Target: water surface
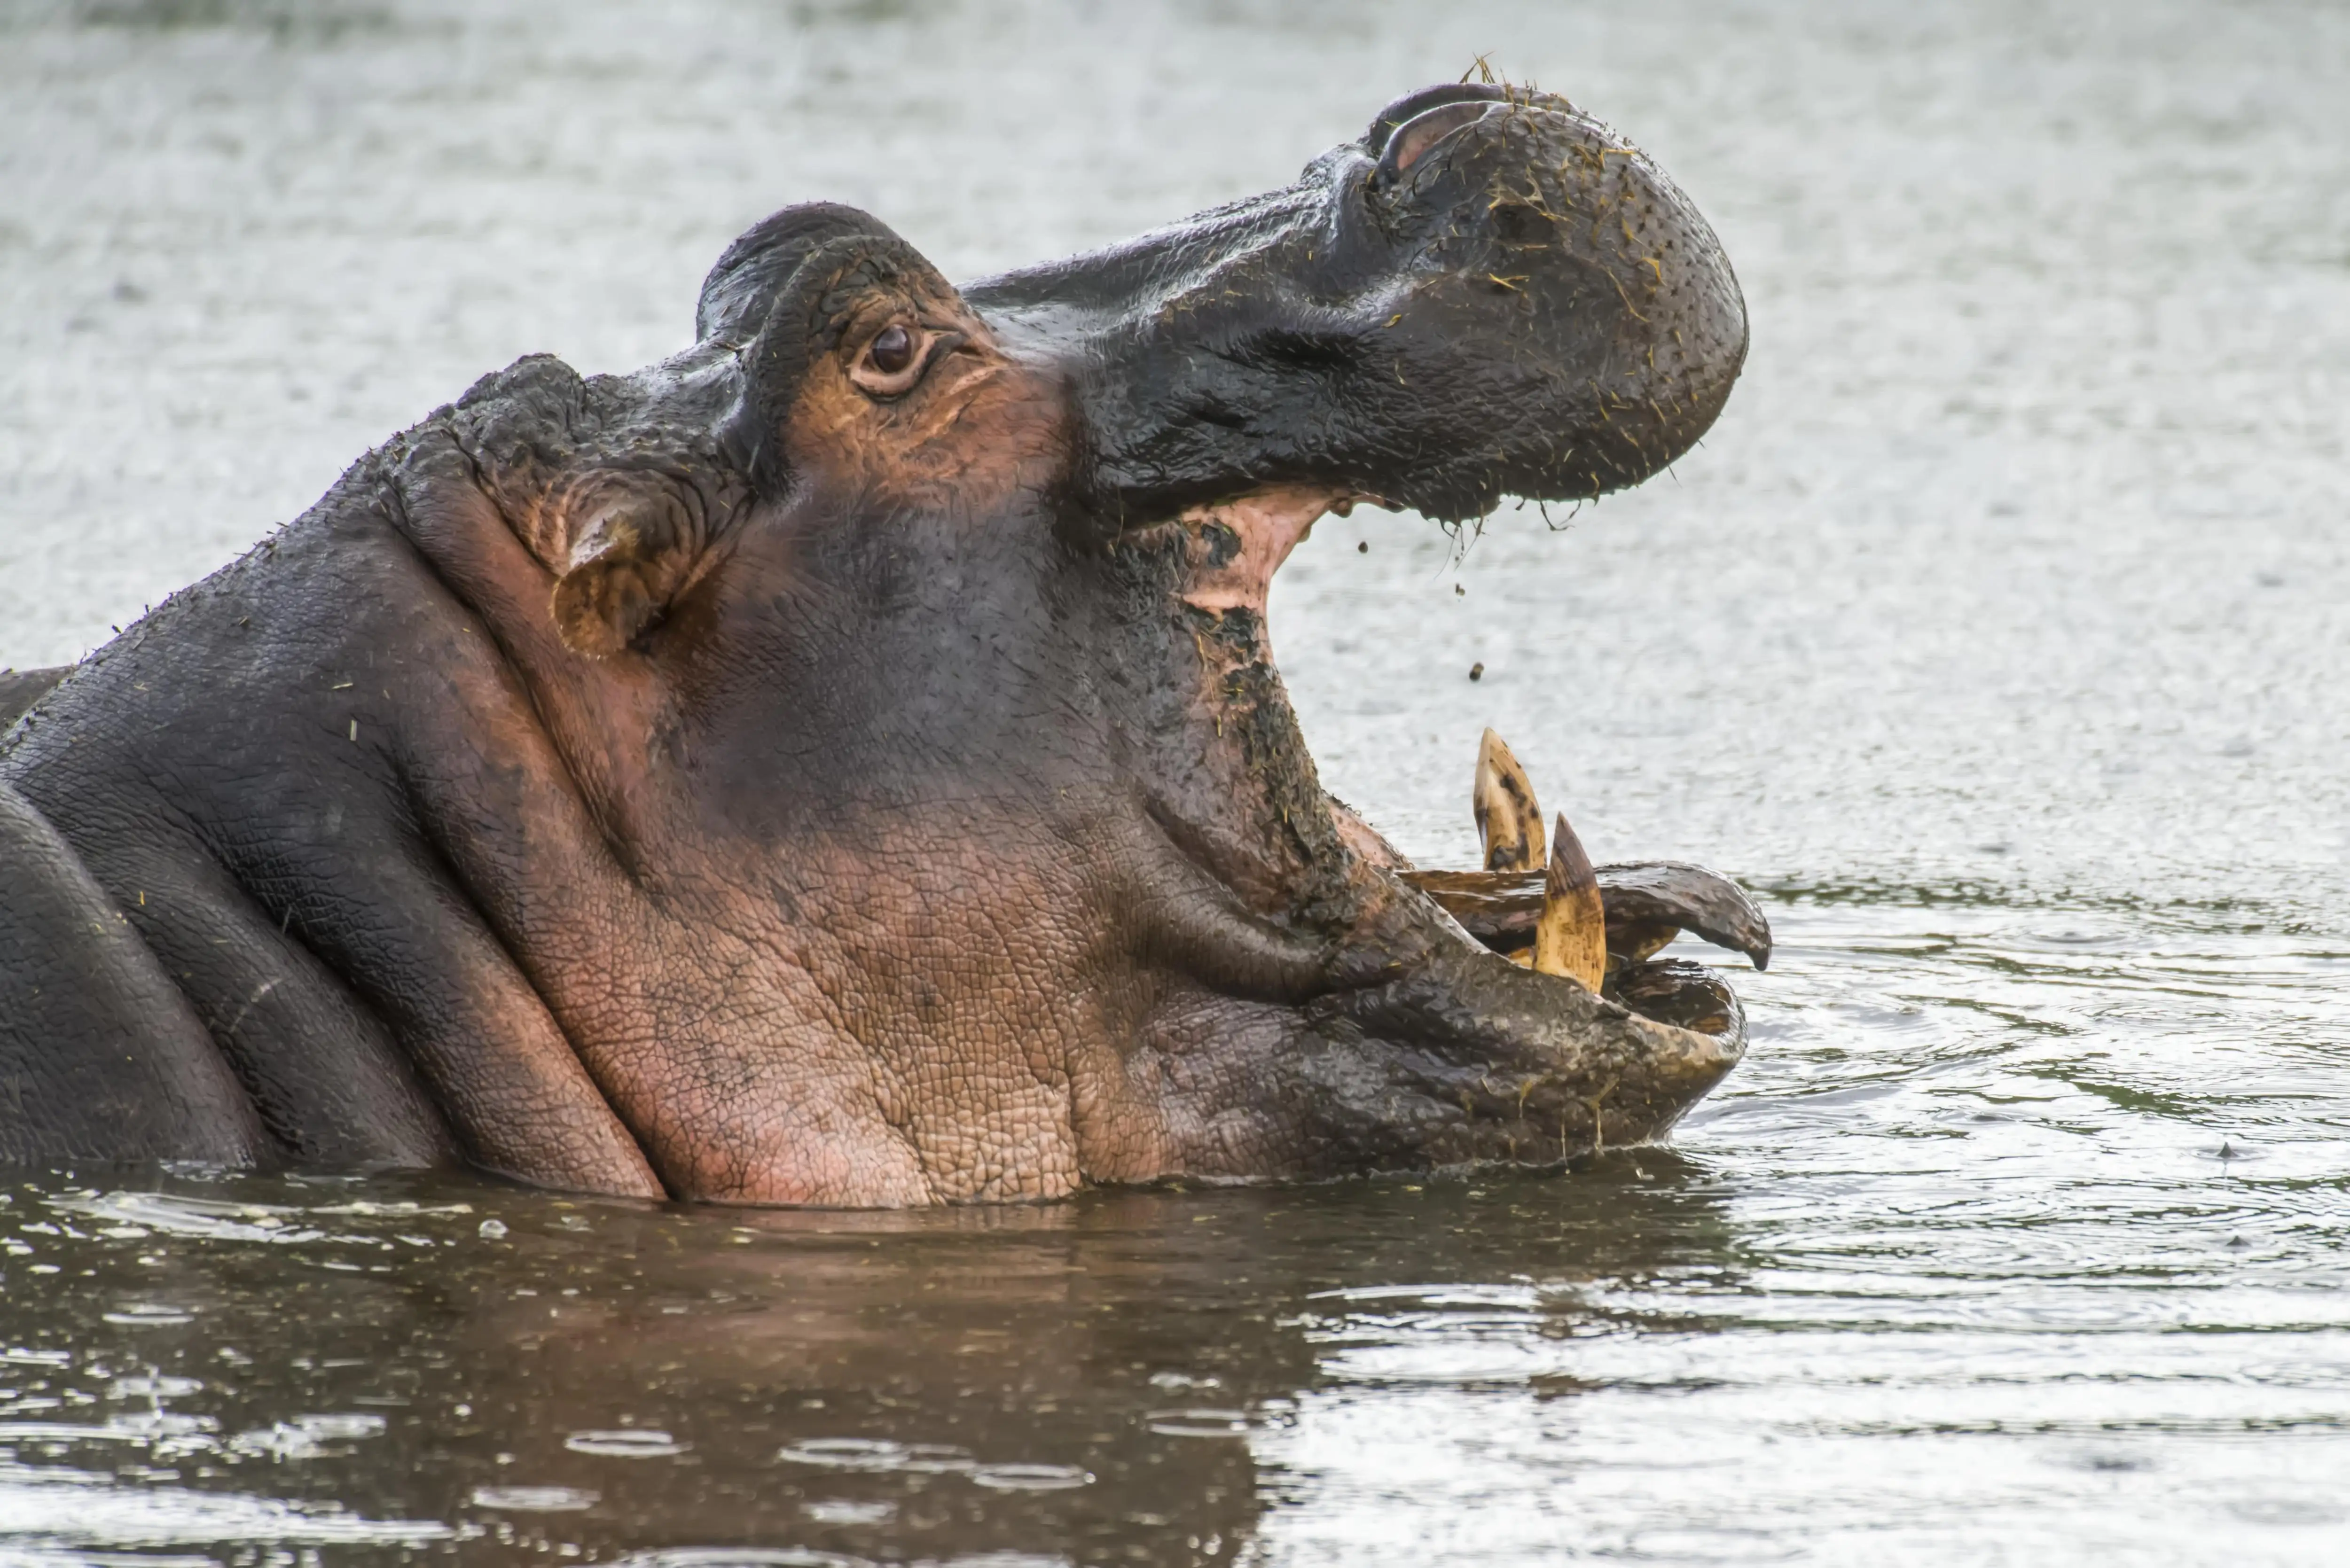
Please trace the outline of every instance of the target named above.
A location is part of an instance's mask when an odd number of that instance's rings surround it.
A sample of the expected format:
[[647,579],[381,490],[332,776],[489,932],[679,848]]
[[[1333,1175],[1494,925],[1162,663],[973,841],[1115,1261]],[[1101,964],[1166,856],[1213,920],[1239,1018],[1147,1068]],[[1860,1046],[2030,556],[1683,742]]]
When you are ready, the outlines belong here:
[[1495,723],[1601,859],[1659,853],[1717,863],[1766,892],[1782,944],[1768,975],[1734,971],[1754,1026],[1749,1061],[1662,1148],[1616,1152],[1574,1171],[1263,1190],[1107,1192],[1050,1207],[882,1216],[644,1209],[447,1179],[227,1179],[198,1171],[29,1174],[0,1200],[0,1563],[517,1561],[842,1563],[2317,1562],[2350,1542],[2350,13],[2320,4],[1542,5],[577,5],[98,0],[10,9],[0,30],[0,663],[66,661],[307,505],[364,449],[525,351],[621,370],[681,347],[699,276],[730,235],[785,201],[832,196],[872,207],[958,277],[1074,250],[1280,181],[1399,90],[1459,73],[1477,54],[1583,101],[1654,151],[1721,231],[1754,311],[1753,359],[1719,428],[1666,479],[1576,514],[1503,512],[1466,551],[1416,517],[1328,519],[1276,586],[1273,634],[1325,779],[1419,857],[1463,862],[1476,732]]

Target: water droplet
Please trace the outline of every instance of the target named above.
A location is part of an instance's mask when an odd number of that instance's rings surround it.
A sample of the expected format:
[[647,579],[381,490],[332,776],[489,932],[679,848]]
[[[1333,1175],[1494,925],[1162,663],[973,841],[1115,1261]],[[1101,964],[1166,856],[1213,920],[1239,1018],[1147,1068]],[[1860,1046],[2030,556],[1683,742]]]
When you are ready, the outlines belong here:
[[999,1490],[1053,1490],[1072,1489],[1090,1484],[1096,1478],[1089,1472],[1068,1466],[1037,1463],[1010,1463],[978,1466],[969,1473],[974,1485]]
[[1159,1435],[1177,1437],[1219,1438],[1243,1437],[1248,1433],[1249,1418],[1244,1411],[1208,1408],[1155,1410],[1145,1417],[1149,1430]]
[[592,1507],[600,1498],[599,1492],[558,1486],[491,1486],[473,1489],[470,1498],[473,1507],[510,1511],[540,1512],[577,1511]]
[[843,1524],[871,1524],[887,1522],[897,1514],[897,1504],[886,1501],[854,1501],[843,1500],[825,1500],[804,1503],[802,1511],[809,1518],[822,1523]]
[[650,1429],[586,1430],[570,1434],[564,1446],[571,1451],[607,1457],[642,1458],[668,1457],[685,1452],[689,1445],[674,1440],[668,1432]]
[[780,1449],[776,1458],[786,1461],[849,1470],[940,1474],[969,1471],[975,1463],[967,1450],[941,1445],[907,1445],[885,1439],[837,1438],[806,1439]]
[[135,1398],[158,1400],[181,1397],[202,1391],[203,1385],[200,1380],[189,1377],[154,1374],[147,1376],[117,1379],[111,1386],[109,1397],[115,1399]]
[[174,1326],[186,1324],[193,1321],[193,1310],[158,1303],[129,1303],[116,1311],[103,1314],[103,1321],[111,1324],[132,1326]]
[[1198,1376],[1171,1371],[1163,1371],[1152,1375],[1149,1380],[1152,1386],[1168,1390],[1199,1387],[1221,1387],[1221,1380],[1213,1376]]

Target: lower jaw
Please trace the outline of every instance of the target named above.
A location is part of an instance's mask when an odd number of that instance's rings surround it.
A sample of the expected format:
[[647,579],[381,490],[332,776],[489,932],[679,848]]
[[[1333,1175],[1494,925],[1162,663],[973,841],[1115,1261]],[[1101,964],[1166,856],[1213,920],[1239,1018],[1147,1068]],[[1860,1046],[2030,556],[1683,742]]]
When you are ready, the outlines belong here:
[[[1262,628],[1273,576],[1326,513],[1347,514],[1358,500],[1388,505],[1378,498],[1332,487],[1285,485],[1265,488],[1229,501],[1189,509],[1173,521],[1185,535],[1192,569],[1181,597],[1191,607],[1220,615],[1232,609],[1253,612]],[[1541,919],[1480,919],[1484,909],[1546,904],[1544,867],[1493,864],[1474,872],[1422,872],[1353,810],[1332,799],[1326,805],[1340,844],[1361,865],[1400,877],[1495,952],[1545,972],[1567,973],[1537,950],[1531,929]],[[1727,983],[1699,964],[1655,960],[1655,952],[1683,929],[1700,929],[1694,920],[1659,928],[1655,908],[1646,908],[1647,921],[1607,919],[1605,967],[1577,976],[1589,988],[1653,1021],[1714,1035],[1742,1033],[1742,1016]],[[1768,928],[1759,910],[1728,878],[1691,867],[1692,885],[1737,914],[1745,926],[1731,942],[1764,964],[1769,951]],[[1585,945],[1596,952],[1603,940],[1594,931]],[[1722,940],[1721,929],[1710,929],[1708,940]],[[1608,903],[1604,887],[1594,907]],[[1562,815],[1558,830],[1572,839]]]

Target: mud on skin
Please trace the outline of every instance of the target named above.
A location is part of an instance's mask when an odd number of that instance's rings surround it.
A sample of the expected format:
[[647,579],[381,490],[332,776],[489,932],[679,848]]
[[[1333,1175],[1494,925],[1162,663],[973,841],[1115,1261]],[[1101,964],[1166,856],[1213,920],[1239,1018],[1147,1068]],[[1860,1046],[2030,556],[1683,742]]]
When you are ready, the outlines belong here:
[[[1527,921],[1523,867],[1438,888],[1478,934],[1409,880],[1403,858],[1322,791],[1270,656],[1263,615],[1270,576],[1322,512],[1366,502],[1467,520],[1508,495],[1565,500],[1637,483],[1689,448],[1721,409],[1746,348],[1738,285],[1707,224],[1643,154],[1559,98],[1461,85],[1406,98],[1286,187],[1099,253],[955,288],[875,218],[837,205],[787,208],[737,240],[704,284],[692,348],[630,377],[582,378],[551,358],[521,360],[359,462],[312,511],[71,670],[0,684],[18,720],[0,748],[0,1157],[15,1162],[161,1158],[372,1167],[469,1162],[539,1184],[647,1196],[873,1206],[1058,1196],[1094,1182],[1314,1176],[1475,1160],[1544,1161],[1656,1136],[1730,1069],[1743,1045],[1735,998],[1704,971],[1650,961],[1656,929],[1721,927],[1736,890],[1674,867],[1618,868],[1602,992],[1507,956]],[[1530,919],[1550,930],[1564,887],[1557,859]]]

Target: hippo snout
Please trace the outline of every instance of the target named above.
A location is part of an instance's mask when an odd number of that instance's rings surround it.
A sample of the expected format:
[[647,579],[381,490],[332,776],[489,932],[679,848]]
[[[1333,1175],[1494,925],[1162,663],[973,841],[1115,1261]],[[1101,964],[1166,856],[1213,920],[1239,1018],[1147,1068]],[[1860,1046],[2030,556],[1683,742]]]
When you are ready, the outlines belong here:
[[1277,484],[1307,485],[1454,520],[1483,515],[1503,497],[1583,499],[1640,482],[1686,452],[1720,412],[1742,365],[1749,336],[1742,295],[1721,243],[1693,204],[1639,149],[1560,97],[1482,84],[1431,88],[1389,105],[1359,140],[1315,159],[1293,186],[1093,255],[975,283],[965,296],[1013,342],[1065,369],[1086,418],[1086,476],[1107,514],[1132,520]]

